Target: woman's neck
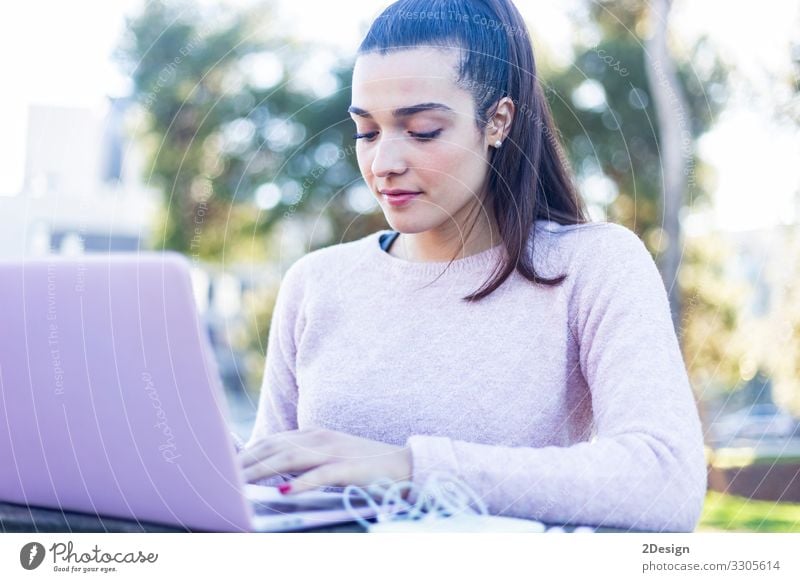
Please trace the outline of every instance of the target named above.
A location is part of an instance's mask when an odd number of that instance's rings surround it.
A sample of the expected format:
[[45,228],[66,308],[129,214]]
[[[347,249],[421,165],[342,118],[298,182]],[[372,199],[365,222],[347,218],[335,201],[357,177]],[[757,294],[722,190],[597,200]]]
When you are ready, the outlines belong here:
[[452,222],[435,229],[413,234],[401,233],[390,247],[389,254],[398,258],[414,262],[449,262],[452,258],[456,260],[480,253],[496,246],[501,242],[498,230],[493,221],[490,225],[484,214],[484,220],[478,222],[470,232],[466,229],[457,227]]

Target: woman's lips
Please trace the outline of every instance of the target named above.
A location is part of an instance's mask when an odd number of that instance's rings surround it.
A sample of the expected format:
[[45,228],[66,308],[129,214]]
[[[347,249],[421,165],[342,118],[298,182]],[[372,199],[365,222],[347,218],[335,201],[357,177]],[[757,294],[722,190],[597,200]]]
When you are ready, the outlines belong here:
[[392,206],[397,207],[406,205],[415,198],[422,193],[385,194],[381,194],[387,202]]
[[411,194],[407,195],[383,195],[390,205],[395,207],[404,206],[408,204],[415,198],[420,194]]

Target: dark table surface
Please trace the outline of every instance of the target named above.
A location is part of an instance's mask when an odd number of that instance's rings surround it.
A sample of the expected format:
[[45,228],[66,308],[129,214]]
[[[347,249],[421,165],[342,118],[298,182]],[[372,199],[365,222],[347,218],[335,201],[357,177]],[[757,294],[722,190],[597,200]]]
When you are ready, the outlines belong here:
[[[177,533],[190,531],[184,528],[154,523],[140,522],[112,517],[67,511],[49,508],[35,507],[0,502],[0,532],[7,533],[17,532],[40,533],[83,533],[90,532],[95,533],[118,532],[127,533],[148,532]],[[366,530],[355,522],[327,526],[303,531],[326,532],[362,532]]]
[[[133,521],[122,519],[48,508],[34,507],[0,502],[0,532],[7,533],[17,532],[22,533],[104,533],[121,532],[125,533],[148,532],[186,532],[186,529],[151,523]],[[365,532],[364,528],[356,522],[350,522],[303,530],[305,532]],[[597,532],[617,532],[630,531],[614,528],[600,527],[593,529]],[[565,532],[571,532],[578,526],[570,525],[563,525]]]

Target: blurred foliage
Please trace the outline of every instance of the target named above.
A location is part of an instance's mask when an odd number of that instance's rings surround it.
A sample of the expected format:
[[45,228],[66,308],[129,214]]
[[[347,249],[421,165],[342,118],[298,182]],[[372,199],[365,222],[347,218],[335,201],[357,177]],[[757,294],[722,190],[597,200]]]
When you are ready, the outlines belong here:
[[270,325],[278,289],[277,287],[267,290],[250,290],[243,295],[243,311],[246,315],[243,326],[233,341],[233,345],[243,356],[243,364],[245,371],[245,384],[251,392],[257,392],[262,383],[267,345],[267,336]]
[[[614,0],[591,3],[583,32],[576,41],[574,64],[563,70],[543,71],[548,97],[583,193],[588,203],[603,211],[608,220],[622,224],[639,234],[653,253],[659,254],[667,243],[660,228],[662,187],[658,126],[647,77],[643,37],[645,33],[647,3]],[[707,130],[721,104],[725,73],[706,42],[701,41],[675,62],[690,111],[682,112],[688,134],[695,138]],[[687,144],[690,170],[686,206],[707,199],[703,186],[697,179],[699,161],[694,154],[693,143]],[[706,67],[696,67],[701,54]]]
[[708,491],[701,518],[696,531],[709,531],[720,530],[744,532],[771,532],[796,533],[800,532],[800,504],[786,503],[754,500],[725,494],[714,491]]
[[273,5],[266,3],[239,10],[222,5],[202,9],[187,2],[147,2],[142,13],[130,20],[118,56],[134,83],[134,97],[145,113],[139,138],[150,146],[146,180],[162,188],[166,210],[155,246],[181,251],[206,260],[236,259],[262,260],[268,255],[264,238],[281,219],[321,219],[331,236],[316,242],[321,246],[345,231],[354,238],[384,225],[382,214],[370,217],[363,226],[340,192],[359,177],[352,146],[352,122],[346,112],[349,101],[349,68],[334,63],[330,72],[315,75],[334,89],[322,97],[309,80],[315,73],[307,68],[317,55],[313,46],[300,46],[276,29]]
[[722,389],[737,386],[741,379],[740,363],[746,350],[746,338],[741,336],[742,332],[739,315],[748,300],[751,289],[746,283],[734,280],[727,275],[725,266],[735,259],[734,251],[722,238],[712,235],[687,239],[684,248],[684,260],[679,277],[679,283],[685,295],[681,334],[685,361],[690,375],[699,386]]

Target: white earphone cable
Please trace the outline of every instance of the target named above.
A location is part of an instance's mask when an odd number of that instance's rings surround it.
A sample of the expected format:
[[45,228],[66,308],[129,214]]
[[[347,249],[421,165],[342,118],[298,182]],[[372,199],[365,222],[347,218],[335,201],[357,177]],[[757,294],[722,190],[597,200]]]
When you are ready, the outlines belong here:
[[[478,515],[488,515],[488,510],[482,499],[464,482],[448,473],[439,471],[431,474],[421,488],[411,481],[394,482],[387,478],[379,479],[364,488],[349,484],[343,492],[345,506],[350,514],[362,527],[369,528],[370,523],[359,515],[353,508],[351,497],[362,498],[375,511],[378,522],[415,520],[444,518],[463,513]],[[416,501],[411,504],[403,495],[407,490],[409,494],[417,492]]]

